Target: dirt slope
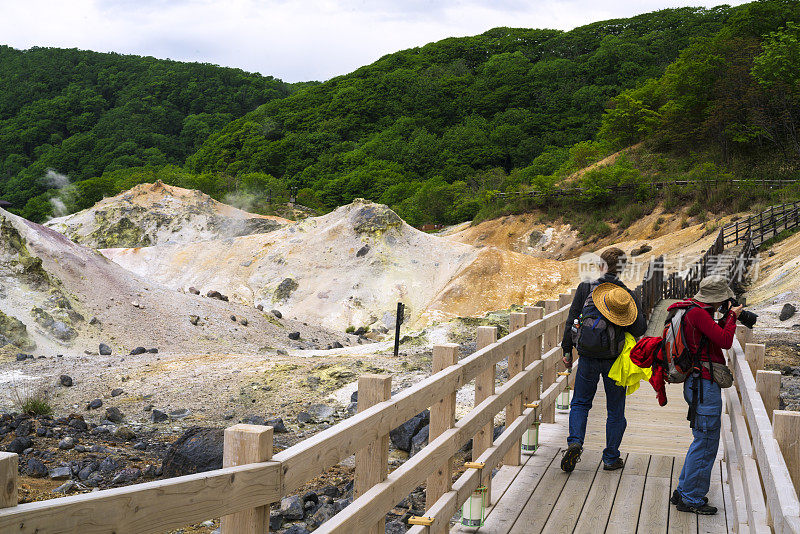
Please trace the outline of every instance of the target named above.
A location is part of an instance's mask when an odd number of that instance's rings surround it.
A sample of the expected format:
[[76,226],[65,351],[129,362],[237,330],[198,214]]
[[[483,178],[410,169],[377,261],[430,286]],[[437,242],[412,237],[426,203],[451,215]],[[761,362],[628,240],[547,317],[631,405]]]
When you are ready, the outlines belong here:
[[181,245],[165,245],[145,248],[103,250],[104,254],[128,270],[176,289],[194,286],[203,292],[215,287],[241,302],[279,308],[284,314],[335,329],[351,326],[391,326],[397,301],[406,303],[412,324],[421,325],[431,320],[460,315],[472,315],[518,303],[529,303],[555,295],[572,281],[568,268],[557,262],[527,256],[496,248],[482,249],[420,232],[408,225],[385,206],[358,200],[322,217],[310,218],[270,233]]
[[796,341],[800,328],[800,314],[796,314],[788,320],[780,321],[778,317],[784,305],[790,303],[800,310],[800,232],[761,252],[759,265],[751,272],[753,279],[746,294],[748,304],[753,311],[759,314],[758,324],[768,338]]
[[566,259],[577,248],[584,244],[578,235],[578,231],[573,229],[567,224],[557,224],[549,225],[539,221],[539,218],[532,214],[527,215],[511,215],[482,222],[474,226],[460,225],[441,235],[455,241],[469,244],[479,247],[492,246],[532,256],[553,259]]
[[148,246],[166,243],[183,243],[201,241],[214,238],[229,237],[272,231],[290,222],[283,218],[252,214],[219,202],[199,191],[166,185],[160,181],[142,184],[116,196],[104,199],[91,208],[63,217],[50,220],[46,225],[66,235],[73,241],[95,248]]
[[[226,351],[259,352],[265,347],[296,346],[287,338],[286,331],[299,330],[305,339],[318,338],[320,343],[329,343],[339,337],[289,321],[282,323],[250,306],[177,292],[127,271],[90,248],[71,242],[63,234],[0,210],[0,336],[0,345],[17,342],[8,350],[46,350],[83,352],[85,348],[96,351],[101,340],[111,346],[115,353],[126,353],[137,346],[156,347],[163,351]],[[231,315],[248,320],[247,327],[231,320]],[[191,314],[200,317],[198,326],[190,322]]]

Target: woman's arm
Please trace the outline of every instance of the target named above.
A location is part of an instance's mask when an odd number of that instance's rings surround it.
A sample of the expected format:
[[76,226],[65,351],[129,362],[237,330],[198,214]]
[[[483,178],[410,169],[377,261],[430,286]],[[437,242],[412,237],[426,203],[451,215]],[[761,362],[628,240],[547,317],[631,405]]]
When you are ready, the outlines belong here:
[[577,288],[569,310],[567,318],[561,345],[564,353],[572,352],[573,346],[571,334],[571,328],[573,321],[579,317],[585,301],[588,296],[588,291],[590,284],[586,282],[581,282]]
[[736,328],[736,323],[737,315],[733,311],[729,311],[724,320],[724,327],[720,327],[705,310],[699,308],[695,308],[689,311],[692,316],[691,320],[693,325],[714,344],[723,349],[728,349],[732,346]]

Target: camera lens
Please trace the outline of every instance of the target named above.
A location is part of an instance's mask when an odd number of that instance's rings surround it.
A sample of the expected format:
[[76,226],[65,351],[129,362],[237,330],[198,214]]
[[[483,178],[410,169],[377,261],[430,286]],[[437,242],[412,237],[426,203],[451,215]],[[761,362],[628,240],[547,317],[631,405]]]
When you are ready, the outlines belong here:
[[752,329],[756,322],[758,317],[758,315],[752,312],[745,310],[743,310],[740,314],[738,318],[739,322],[747,327]]

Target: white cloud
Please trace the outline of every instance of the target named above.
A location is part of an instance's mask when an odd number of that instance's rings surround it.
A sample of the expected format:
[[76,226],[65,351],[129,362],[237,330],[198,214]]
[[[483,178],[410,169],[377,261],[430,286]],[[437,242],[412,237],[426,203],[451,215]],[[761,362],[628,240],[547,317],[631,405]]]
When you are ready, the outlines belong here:
[[632,2],[620,0],[372,0],[172,0],[72,0],[68,2],[50,0],[0,0],[0,35],[3,43],[19,48],[35,46],[54,46],[129,53],[182,60],[214,63],[272,75],[287,81],[321,80],[349,72],[386,54],[452,36],[475,35],[497,26],[568,29],[598,20],[628,16],[658,9],[691,5],[713,6],[712,2],[669,0]]

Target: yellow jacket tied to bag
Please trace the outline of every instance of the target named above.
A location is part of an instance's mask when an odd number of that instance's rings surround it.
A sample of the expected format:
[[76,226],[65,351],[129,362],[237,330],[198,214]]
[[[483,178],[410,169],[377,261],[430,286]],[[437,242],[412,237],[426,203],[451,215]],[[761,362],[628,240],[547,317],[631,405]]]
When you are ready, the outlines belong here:
[[632,362],[630,355],[633,348],[636,344],[635,338],[631,334],[625,333],[625,344],[623,350],[614,363],[611,368],[608,375],[616,384],[627,388],[626,394],[631,396],[639,387],[640,380],[649,380],[652,375],[652,369],[639,367]]

